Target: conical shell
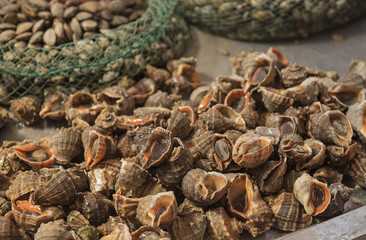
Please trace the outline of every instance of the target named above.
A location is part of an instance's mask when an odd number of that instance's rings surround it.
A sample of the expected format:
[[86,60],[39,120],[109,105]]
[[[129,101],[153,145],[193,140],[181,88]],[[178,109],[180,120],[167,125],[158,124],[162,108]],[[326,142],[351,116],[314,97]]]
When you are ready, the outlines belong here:
[[41,225],[38,229],[37,233],[34,235],[34,239],[37,240],[46,240],[55,239],[60,240],[58,239],[67,240],[73,240],[74,238],[70,229],[63,220],[58,220],[56,221],[50,222],[45,224],[41,224]]
[[140,222],[137,220],[136,213],[137,207],[139,203],[141,200],[141,198],[129,198],[122,195],[121,194],[119,190],[113,196],[114,203],[114,207],[117,213],[121,218],[126,219],[129,223],[133,224],[137,224]]
[[330,192],[327,185],[317,180],[306,173],[303,173],[295,182],[293,188],[293,192],[295,196],[304,207],[305,210],[308,215],[313,215],[313,216],[317,215],[325,210],[329,204],[331,199]]
[[185,106],[177,109],[173,111],[171,116],[168,121],[168,123],[167,130],[171,132],[174,137],[178,137],[183,140],[187,138],[194,128],[195,118],[195,114],[192,108],[188,107],[189,106]]
[[48,138],[50,150],[52,151],[56,158],[56,162],[60,164],[66,165],[76,156],[82,153],[83,149],[82,148],[81,131],[73,128],[62,128],[53,135]]
[[126,224],[126,221],[124,220],[120,217],[119,216],[115,217],[109,216],[109,218],[107,222],[102,224],[101,225],[97,227],[98,232],[102,234],[101,235],[105,236],[111,234],[114,229],[117,228],[121,227],[121,225]]
[[213,141],[212,139],[212,144],[213,154],[211,158],[212,166],[221,172],[227,168],[231,162],[232,158],[232,150],[234,146],[230,139],[225,135],[221,134],[214,134]]
[[341,182],[343,178],[343,174],[342,174],[337,170],[336,169],[329,166],[324,166],[320,168],[319,168],[314,172],[313,177],[317,178],[320,181],[328,183],[329,185],[333,183],[340,182]]
[[342,147],[331,145],[327,146],[327,150],[329,157],[329,164],[334,167],[347,167],[352,158],[353,159],[356,153],[357,144],[356,142],[346,147]]
[[361,144],[357,144],[356,154],[355,157],[351,160],[350,165],[348,169],[346,169],[346,174],[350,176],[361,186],[365,188],[366,186],[366,152],[364,148]]
[[8,218],[6,217],[0,216],[0,239],[5,240],[16,240],[23,239],[22,235],[19,229],[15,223]]
[[68,97],[67,95],[62,92],[58,90],[54,92],[45,97],[44,103],[43,104],[39,113],[39,115],[42,119],[47,118],[49,118],[53,120],[60,120],[64,118],[65,116],[65,105],[67,101]]
[[298,85],[303,81],[305,80],[308,75],[308,73],[306,67],[304,67],[292,62],[290,62],[286,67],[281,70],[282,82],[285,88],[286,87],[287,88],[292,87]]
[[272,112],[282,112],[286,110],[288,108],[294,103],[294,99],[289,97],[286,97],[284,93],[277,89],[264,87],[259,87],[258,92],[262,93],[262,100],[267,111]]
[[104,89],[97,94],[97,98],[98,100],[103,102],[107,105],[112,107],[114,112],[118,115],[131,115],[135,106],[135,101],[132,95],[125,89],[121,87],[117,86],[113,86]]
[[131,240],[132,238],[131,233],[130,235],[129,229],[127,225],[122,223],[119,223],[113,230],[112,232],[105,236],[99,239],[102,240]]
[[297,134],[286,134],[281,140],[279,148],[279,153],[287,157],[288,163],[290,165],[295,165],[303,162],[310,157],[311,157],[312,153],[312,149],[306,144],[304,142],[301,136]]
[[139,165],[133,162],[122,159],[121,162],[121,166],[119,175],[118,179],[118,183],[120,190],[121,194],[127,196],[134,195],[134,192],[142,186],[145,182],[149,173],[145,170]]
[[178,94],[180,94],[184,96],[188,96],[193,90],[199,86],[200,86],[200,78],[195,69],[195,68],[190,65],[186,64],[179,64],[177,68],[172,72],[172,78],[167,81],[167,85],[173,93]]
[[192,92],[190,96],[190,104],[193,106],[191,107],[197,108],[201,103],[204,97],[208,92],[209,90],[209,86],[201,86],[192,91]]
[[308,226],[312,223],[312,216],[305,213],[303,208],[293,194],[293,193],[283,191],[275,196],[271,196],[266,199],[273,213],[274,218],[273,223],[273,227],[283,231],[295,231],[304,228]]
[[249,104],[249,100],[250,94],[245,92],[243,89],[234,89],[230,91],[226,97],[224,103],[224,105],[228,106],[234,109],[236,112],[241,113],[245,107]]
[[80,212],[76,210],[73,210],[68,214],[67,219],[66,221],[68,225],[69,226],[74,230],[78,230],[77,229],[83,226],[90,225],[90,223]]
[[9,201],[6,199],[2,197],[0,197],[0,216],[3,216],[10,211],[11,211],[11,205],[12,207],[11,201]]
[[157,91],[157,86],[155,82],[152,79],[148,78],[143,78],[135,84],[135,85],[128,89],[129,94],[131,94],[136,104],[141,105],[143,105],[147,99],[147,98],[153,94]]

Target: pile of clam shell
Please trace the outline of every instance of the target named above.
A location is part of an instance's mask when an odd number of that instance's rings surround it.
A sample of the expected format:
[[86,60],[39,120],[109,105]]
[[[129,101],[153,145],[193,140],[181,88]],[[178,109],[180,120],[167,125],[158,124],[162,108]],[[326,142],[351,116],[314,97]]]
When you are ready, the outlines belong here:
[[11,0],[9,4],[0,9],[0,43],[10,44],[16,47],[33,47],[52,46],[74,41],[92,36],[98,33],[133,21],[142,16],[147,6],[147,0],[127,0],[97,1],[85,1],[69,0],[65,1],[57,0],[48,1],[44,0]]
[[[69,96],[59,91],[48,93],[42,106],[29,96],[11,102],[10,109],[14,117],[25,124],[33,124],[39,117],[57,120],[66,119],[71,127],[58,129],[55,134],[36,140],[5,141],[0,149],[1,215],[0,239],[197,239],[237,239],[244,230],[254,237],[272,228],[288,231],[295,231],[311,225],[315,216],[332,217],[345,212],[345,203],[353,200],[352,193],[366,188],[366,151],[364,145],[366,139],[365,62],[356,61],[351,64],[350,72],[340,79],[336,73],[315,70],[290,62],[276,49],[271,48],[266,52],[243,52],[232,58],[233,77],[220,76],[208,86],[200,86],[200,78],[195,70],[196,58],[185,58],[169,61],[165,69],[148,66],[144,77],[131,87],[111,86],[92,93],[78,92]],[[0,115],[4,121],[9,117],[3,108]],[[344,185],[347,178],[358,184]]]

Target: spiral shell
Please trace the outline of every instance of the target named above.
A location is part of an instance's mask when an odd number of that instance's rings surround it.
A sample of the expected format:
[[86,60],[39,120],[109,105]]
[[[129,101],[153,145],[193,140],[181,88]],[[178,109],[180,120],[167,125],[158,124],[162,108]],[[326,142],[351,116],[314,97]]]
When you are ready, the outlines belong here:
[[66,221],[68,225],[69,226],[74,230],[76,230],[81,227],[88,225],[90,225],[89,221],[78,211],[76,210],[72,210],[68,215]]
[[186,64],[179,64],[176,69],[172,72],[172,78],[167,81],[167,85],[173,93],[178,94],[180,94],[184,96],[188,96],[193,90],[199,86],[200,86],[200,78],[196,71],[195,72],[195,68],[190,65]]
[[303,81],[305,80],[308,75],[307,69],[304,67],[292,62],[290,62],[286,67],[281,70],[282,82],[284,86],[284,87],[289,88],[298,85]]
[[259,87],[258,92],[262,93],[262,100],[266,109],[270,112],[282,112],[284,111],[294,103],[294,99],[289,97],[285,96],[285,93],[280,90],[272,88],[266,87]]
[[170,240],[171,238],[169,233],[164,231],[160,228],[159,227],[141,226],[140,228],[135,231],[131,233],[132,239],[133,240],[143,240],[148,239],[155,240]]
[[135,85],[128,89],[128,93],[132,95],[135,103],[139,105],[143,105],[147,99],[147,98],[153,94],[157,91],[157,88],[156,84],[152,79],[148,78],[143,78],[135,84]]
[[113,86],[104,89],[99,92],[96,97],[99,101],[101,101],[107,105],[112,107],[113,111],[118,115],[131,115],[135,106],[135,101],[132,95],[125,89],[121,87],[117,86]]
[[193,130],[194,129],[195,119],[195,114],[192,108],[188,107],[189,106],[185,106],[177,109],[172,112],[171,116],[168,121],[167,130],[171,132],[174,137],[178,137],[183,140],[187,138]]
[[357,144],[356,153],[355,157],[351,160],[349,167],[349,168],[346,169],[346,174],[350,176],[361,186],[365,188],[366,186],[366,152],[364,148],[361,144]]
[[366,143],[366,101],[362,101],[362,102],[354,104],[355,105],[350,106],[348,110],[346,115],[349,120],[354,131],[356,131],[360,139],[363,143]]
[[301,136],[297,134],[286,134],[281,140],[279,148],[279,153],[287,157],[289,166],[290,165],[295,165],[299,163],[302,163],[311,156],[312,152],[312,149],[306,144],[304,142]]
[[64,118],[65,116],[65,105],[68,99],[68,96],[64,93],[58,90],[46,96],[41,108],[39,115],[42,119],[47,118],[49,118],[53,120],[60,120]]
[[120,190],[119,190],[113,195],[114,207],[117,213],[121,218],[126,219],[129,223],[134,224],[138,224],[139,222],[136,216],[136,212],[138,205],[141,200],[141,198],[132,198],[126,197],[122,195],[121,194]]
[[56,159],[54,154],[48,146],[42,146],[38,144],[32,143],[27,143],[29,144],[21,145],[14,147],[14,151],[17,156],[28,165],[38,169],[46,167],[50,167],[55,164]]
[[331,145],[327,146],[327,151],[330,159],[329,162],[330,165],[336,167],[342,167],[348,166],[348,164],[354,157],[356,153],[357,144],[356,142],[346,147],[342,147]]
[[311,152],[311,156],[309,159],[302,162],[298,162],[296,165],[296,171],[300,171],[304,169],[313,169],[322,166],[326,157],[326,146],[321,142],[317,140],[313,139],[306,139],[304,143],[311,148],[312,154]]

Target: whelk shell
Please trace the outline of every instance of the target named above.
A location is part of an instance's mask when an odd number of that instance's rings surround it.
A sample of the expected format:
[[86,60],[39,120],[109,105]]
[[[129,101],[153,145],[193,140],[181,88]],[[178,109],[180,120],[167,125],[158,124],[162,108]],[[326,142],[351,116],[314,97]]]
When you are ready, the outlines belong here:
[[303,162],[312,155],[312,151],[311,147],[304,143],[304,142],[301,136],[297,134],[286,134],[281,140],[279,148],[279,153],[287,157],[289,166],[290,165],[295,165]]
[[23,235],[20,230],[15,223],[8,218],[9,217],[0,216],[0,239],[7,240],[16,240],[23,239]]
[[141,198],[132,198],[121,195],[121,191],[119,189],[114,195],[113,193],[113,198],[114,206],[115,210],[119,216],[123,219],[127,220],[129,223],[134,224],[139,224],[139,220],[138,222],[136,215],[136,212],[138,205],[141,200]]
[[156,240],[170,240],[171,238],[169,233],[164,231],[160,228],[159,227],[141,226],[140,228],[135,231],[131,233],[132,239],[133,240],[149,240],[147,239]]
[[125,89],[121,87],[116,86],[112,86],[104,89],[100,92],[97,95],[97,99],[100,101],[104,102],[106,105],[111,106],[117,115],[131,115],[135,106],[135,101],[132,95]]
[[356,153],[357,144],[356,142],[346,147],[342,147],[331,145],[327,146],[327,150],[329,157],[329,163],[331,166],[338,167],[347,167],[352,158],[353,159]]
[[337,170],[329,166],[324,166],[320,168],[319,168],[314,172],[313,177],[317,178],[320,181],[328,183],[329,185],[333,183],[340,182],[341,182],[343,178],[343,174],[342,174]]
[[286,96],[285,95],[282,90],[266,87],[259,87],[258,92],[262,94],[262,100],[266,109],[270,112],[282,112],[286,110],[288,108],[294,103],[294,99]]
[[194,129],[195,119],[195,114],[193,109],[187,106],[185,106],[177,109],[172,112],[171,116],[168,121],[167,130],[171,132],[174,137],[178,137],[183,140],[187,138],[193,130]]
[[315,216],[324,211],[330,203],[331,197],[329,189],[328,190],[327,185],[317,180],[306,173],[303,173],[295,182],[293,188],[293,192],[295,196],[304,207],[305,211],[309,215]]
[[77,210],[73,210],[68,214],[66,222],[73,230],[76,230],[81,227],[83,226],[90,225],[89,221],[78,211]]
[[151,79],[147,78],[143,78],[132,87],[128,89],[128,92],[132,95],[134,100],[136,104],[141,105],[143,105],[147,99],[147,98],[153,94],[157,91],[157,87],[155,82]]
[[167,81],[167,85],[173,93],[178,94],[182,94],[183,96],[187,96],[196,88],[200,86],[200,78],[196,71],[195,72],[195,68],[187,64],[181,64],[173,71],[172,76],[172,78]]
[[301,82],[305,80],[308,75],[308,71],[307,71],[306,67],[301,66],[293,62],[290,62],[286,67],[281,70],[282,82],[285,88],[288,88],[293,87],[300,84]]
[[346,115],[349,120],[354,131],[356,131],[360,139],[363,143],[366,143],[366,101],[362,101],[362,102],[354,104],[355,105],[350,106],[348,110]]
[[49,118],[53,120],[60,120],[64,118],[65,114],[65,105],[67,101],[68,97],[66,94],[60,91],[54,91],[56,92],[50,94],[46,97],[39,113],[39,116],[43,119],[48,117]]
[[267,55],[273,60],[276,66],[280,69],[281,69],[287,66],[288,65],[288,61],[278,49],[271,47],[267,50],[266,55]]
[[237,112],[241,113],[244,108],[249,104],[250,94],[245,92],[243,89],[234,89],[229,92],[224,101],[224,105],[228,106],[232,108]]
[[311,154],[310,159],[308,159],[302,162],[298,162],[296,165],[296,171],[300,171],[304,169],[313,169],[322,166],[326,157],[326,146],[321,142],[317,140],[313,139],[306,139],[304,143],[311,148],[312,153]]
[[361,144],[357,144],[356,154],[354,158],[353,159],[352,158],[350,163],[349,168],[346,169],[346,174],[350,176],[361,186],[365,188],[366,188],[366,153],[364,148]]
[[36,234],[34,235],[34,239],[37,240],[44,240],[55,239],[70,240],[74,239],[73,235],[69,226],[62,220],[63,219],[55,221],[46,223],[47,224],[41,224],[41,225],[38,229]]
[[22,145],[14,147],[14,151],[17,156],[23,161],[28,164],[28,165],[38,169],[46,167],[50,167],[55,164],[56,159],[54,154],[50,149],[48,146],[41,146],[33,143],[29,143],[29,144]]

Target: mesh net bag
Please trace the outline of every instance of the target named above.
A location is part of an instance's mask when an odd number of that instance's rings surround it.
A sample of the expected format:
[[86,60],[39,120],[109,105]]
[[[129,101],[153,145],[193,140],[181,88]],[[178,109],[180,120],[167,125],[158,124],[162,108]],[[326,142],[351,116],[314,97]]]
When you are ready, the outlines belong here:
[[252,40],[268,40],[306,37],[311,34],[335,27],[341,25],[365,15],[366,11],[366,1],[362,0],[179,0],[179,8],[189,22],[202,28],[216,34],[235,39]]
[[144,14],[137,20],[114,29],[104,31],[92,37],[48,48],[15,48],[9,45],[0,45],[0,103],[7,104],[9,100],[27,95],[42,97],[45,89],[62,88],[70,93],[82,89],[94,90],[98,88],[114,84],[125,76],[135,76],[143,71],[147,64],[161,65],[171,59],[180,57],[183,53],[185,41],[189,35],[188,28],[183,18],[173,14],[178,0],[149,0],[149,4]]

